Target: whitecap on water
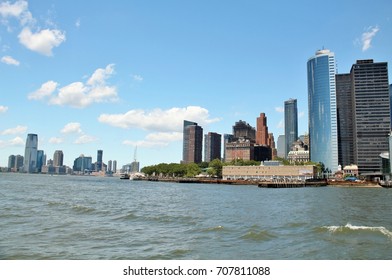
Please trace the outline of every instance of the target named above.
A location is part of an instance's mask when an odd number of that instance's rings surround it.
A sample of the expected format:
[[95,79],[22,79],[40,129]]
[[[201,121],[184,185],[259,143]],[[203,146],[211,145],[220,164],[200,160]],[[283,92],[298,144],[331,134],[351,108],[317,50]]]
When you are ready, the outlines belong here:
[[352,225],[349,223],[344,226],[326,226],[322,227],[322,228],[327,230],[332,233],[340,233],[338,232],[347,233],[357,231],[364,231],[379,232],[387,237],[392,240],[392,232],[387,229],[386,228],[381,226],[377,227],[363,226],[358,226]]

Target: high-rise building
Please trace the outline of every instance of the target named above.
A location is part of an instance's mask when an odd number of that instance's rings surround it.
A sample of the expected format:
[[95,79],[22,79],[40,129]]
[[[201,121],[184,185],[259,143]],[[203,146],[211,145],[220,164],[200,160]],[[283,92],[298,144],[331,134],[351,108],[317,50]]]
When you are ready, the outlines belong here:
[[209,133],[205,135],[205,139],[204,144],[205,144],[204,153],[204,161],[206,162],[210,162],[215,159],[221,159],[221,144],[222,140],[221,134],[220,134],[213,132],[209,132]]
[[113,173],[116,173],[117,171],[117,162],[115,159],[113,162]]
[[247,123],[245,121],[239,120],[233,127],[233,131],[234,139],[238,139],[243,138],[248,139],[252,142],[254,143],[256,139],[256,132],[255,128],[251,126]]
[[257,118],[256,123],[256,144],[259,145],[269,146],[268,141],[268,133],[267,118],[265,115],[265,113],[260,113],[260,116]]
[[37,153],[37,171],[40,172],[41,172],[43,164],[44,166],[46,162],[46,155],[45,155],[43,150],[38,150]]
[[285,142],[286,148],[285,147],[286,154],[285,152],[285,157],[286,159],[288,154],[291,149],[290,148],[293,143],[298,140],[298,118],[297,99],[290,99],[284,102],[284,116],[285,122],[284,126],[285,132]]
[[324,49],[317,51],[315,55],[308,60],[307,65],[308,89],[308,99],[309,119],[308,123],[309,127],[310,147],[310,157],[311,161],[323,163],[326,169],[333,172],[338,171],[338,155],[337,132],[336,97],[335,77],[336,70],[334,53]]
[[275,142],[273,133],[269,133],[268,136],[268,147],[270,147],[271,151],[271,157],[273,161],[277,156],[277,151]]
[[381,153],[389,150],[388,138],[391,128],[390,98],[389,93],[388,70],[387,62],[376,63],[371,59],[367,60],[359,60],[352,66],[351,71],[353,107],[353,116],[354,160],[357,165],[360,173],[370,173],[381,171],[381,159],[379,156]]
[[73,171],[80,172],[84,173],[85,171],[90,172],[92,168],[92,157],[85,157],[83,154],[74,160]]
[[184,120],[183,131],[183,163],[198,163],[202,162],[202,153],[203,133],[203,129],[197,123]]
[[64,159],[63,151],[59,150],[57,150],[54,152],[53,161],[53,165],[54,167],[58,167],[63,166],[63,157]]
[[285,136],[286,135],[280,135],[278,136],[277,147],[277,153],[278,157],[283,158],[285,158],[286,154]]
[[353,113],[352,109],[353,105],[352,103],[351,82],[351,74],[336,74],[336,89],[337,111],[338,137],[338,163],[343,167],[350,165],[354,163],[353,138]]
[[9,171],[13,171],[14,173],[14,168],[16,164],[16,156],[14,155],[10,155],[8,159],[8,167]]
[[112,171],[112,164],[113,164],[112,160],[109,160],[108,163],[108,170],[107,170],[110,174]]
[[38,138],[37,134],[28,134],[27,136],[25,148],[24,164],[23,168],[24,172],[30,173],[34,173],[37,172],[37,158],[38,142]]
[[97,153],[97,161],[95,166],[96,170],[97,171],[101,171],[103,167],[103,150],[98,150]]
[[223,147],[223,154],[224,152],[223,156],[224,162],[227,162],[226,148],[227,144],[233,141],[234,139],[234,135],[232,134],[224,134]]

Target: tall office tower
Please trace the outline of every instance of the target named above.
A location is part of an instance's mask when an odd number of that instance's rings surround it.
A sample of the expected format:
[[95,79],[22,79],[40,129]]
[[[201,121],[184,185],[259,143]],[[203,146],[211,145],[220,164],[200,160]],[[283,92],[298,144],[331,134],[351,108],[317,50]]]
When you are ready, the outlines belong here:
[[8,159],[8,167],[9,171],[14,172],[15,172],[14,167],[15,169],[16,161],[16,156],[14,155],[10,155]]
[[285,152],[285,157],[286,159],[288,154],[291,150],[291,146],[294,142],[298,140],[298,118],[297,99],[290,99],[284,102],[284,115],[285,123],[284,127],[285,131],[285,142],[286,148],[285,147],[286,154]]
[[352,107],[351,80],[351,74],[336,74],[336,90],[337,112],[338,138],[338,161],[342,168],[349,165],[354,164],[353,137],[353,114]]
[[46,157],[43,150],[38,150],[37,153],[37,171],[40,172],[41,172],[43,164],[44,165],[45,165],[46,159]]
[[113,164],[112,160],[109,160],[108,163],[108,170],[107,170],[110,174],[112,171],[112,164]]
[[277,147],[277,156],[281,158],[285,158],[286,156],[286,150],[285,139],[285,135],[280,135],[278,136]]
[[226,150],[227,144],[233,141],[234,141],[234,135],[232,134],[224,134],[223,147],[223,158],[224,162],[227,162],[226,157],[227,159]]
[[53,157],[53,166],[58,167],[63,166],[63,157],[64,159],[63,151],[59,150],[56,150]]
[[271,149],[271,157],[273,161],[277,156],[277,151],[274,138],[273,133],[269,133],[268,136],[268,147],[272,148]]
[[310,147],[310,159],[314,162],[320,162],[324,164],[325,168],[333,172],[338,171],[338,155],[337,132],[336,99],[335,77],[336,71],[334,54],[328,50],[318,50],[315,55],[308,60],[307,65],[308,89],[308,107]]
[[260,113],[260,116],[257,118],[256,123],[256,144],[261,145],[269,146],[268,141],[268,133],[267,118],[265,115],[265,113]]
[[244,138],[246,138],[251,140],[251,142],[255,142],[256,138],[256,132],[255,128],[251,126],[247,123],[245,121],[239,120],[233,127],[233,134],[235,139]]
[[116,173],[117,171],[117,162],[115,159],[113,162],[113,173]]
[[101,171],[103,166],[103,150],[98,150],[97,152],[97,156],[96,171]]
[[16,155],[16,159],[15,172],[19,172],[18,171],[23,169],[24,161],[24,157],[20,155]]
[[221,138],[222,140],[221,134],[220,134],[213,132],[209,132],[209,133],[205,135],[204,148],[204,161],[206,162],[210,162],[215,159],[221,159]]
[[390,101],[387,62],[376,63],[371,60],[357,60],[357,63],[352,66],[351,71],[353,107],[353,116],[354,160],[360,173],[373,172],[379,172],[381,169],[381,159],[379,156],[381,153],[389,150],[388,139],[388,135],[391,129],[391,124]]
[[198,163],[202,162],[202,151],[203,133],[203,129],[197,123],[184,120],[183,133],[183,163]]
[[87,171],[85,170],[91,171],[92,167],[92,157],[85,157],[82,153],[79,157],[74,160],[73,171],[83,172]]
[[25,149],[24,164],[24,169],[23,167],[24,172],[31,173],[37,172],[37,154],[38,142],[38,138],[37,134],[28,134],[27,136]]

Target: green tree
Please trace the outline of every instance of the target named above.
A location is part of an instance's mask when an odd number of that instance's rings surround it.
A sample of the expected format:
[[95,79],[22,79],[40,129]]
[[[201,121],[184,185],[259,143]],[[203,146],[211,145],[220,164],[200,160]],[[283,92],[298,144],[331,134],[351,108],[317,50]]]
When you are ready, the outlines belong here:
[[216,176],[220,178],[222,177],[222,168],[223,164],[222,164],[221,160],[217,159],[215,159],[211,161],[208,166],[209,168],[208,173],[213,176]]
[[201,171],[201,170],[199,166],[197,165],[199,164],[194,163],[190,163],[186,165],[186,177],[194,177],[202,172]]

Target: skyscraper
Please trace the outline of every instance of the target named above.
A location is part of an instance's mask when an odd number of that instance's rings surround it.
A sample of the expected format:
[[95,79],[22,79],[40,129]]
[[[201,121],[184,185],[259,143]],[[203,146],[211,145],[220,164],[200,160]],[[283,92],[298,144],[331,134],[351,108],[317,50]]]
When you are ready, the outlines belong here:
[[62,151],[60,150],[56,150],[53,157],[53,166],[58,167],[64,166],[63,165],[63,160],[64,156]]
[[297,99],[290,99],[284,102],[284,113],[285,123],[284,127],[285,131],[285,146],[286,144],[285,153],[285,158],[287,158],[287,156],[291,149],[291,145],[296,141],[298,140],[298,116],[297,103]]
[[354,160],[360,173],[372,172],[379,172],[381,169],[381,159],[379,156],[381,153],[389,150],[388,137],[391,127],[390,101],[387,62],[376,63],[371,59],[367,60],[359,60],[352,66],[351,71],[353,107],[353,116]]
[[37,156],[38,142],[38,138],[37,134],[28,134],[27,136],[25,149],[24,162],[24,166],[23,168],[24,172],[32,173],[37,172]]
[[267,118],[265,115],[265,113],[260,113],[260,116],[257,118],[256,123],[256,144],[261,145],[269,146],[268,143],[268,137],[269,137],[268,133]]
[[336,70],[334,53],[324,49],[317,51],[315,55],[308,60],[307,65],[308,89],[308,102],[309,118],[310,156],[311,161],[324,163],[325,168],[333,172],[338,171],[338,155],[337,132],[336,97],[335,78]]
[[197,123],[184,120],[183,131],[183,163],[198,163],[202,162],[202,151],[203,133],[203,129]]
[[206,162],[210,162],[215,159],[221,159],[221,138],[222,140],[221,134],[220,134],[213,132],[209,132],[209,133],[205,135],[205,139],[204,144],[205,142],[204,155],[204,161]]
[[226,163],[227,161],[226,148],[227,144],[233,141],[234,139],[234,135],[232,134],[224,134],[224,138],[223,143],[224,147],[223,148],[223,158]]
[[353,138],[353,113],[352,109],[353,105],[352,103],[351,82],[351,74],[336,74],[336,89],[337,111],[338,137],[338,161],[342,168],[346,166],[350,165],[354,163]]
[[277,153],[278,157],[285,158],[287,154],[286,153],[285,136],[286,135],[280,135],[278,136],[277,147]]
[[97,152],[97,156],[96,171],[101,171],[103,166],[103,150],[98,150]]
[[238,140],[240,138],[244,138],[248,139],[252,142],[254,143],[256,139],[256,132],[255,128],[250,125],[247,122],[240,120],[238,122],[237,121],[233,127],[233,130],[234,140]]

